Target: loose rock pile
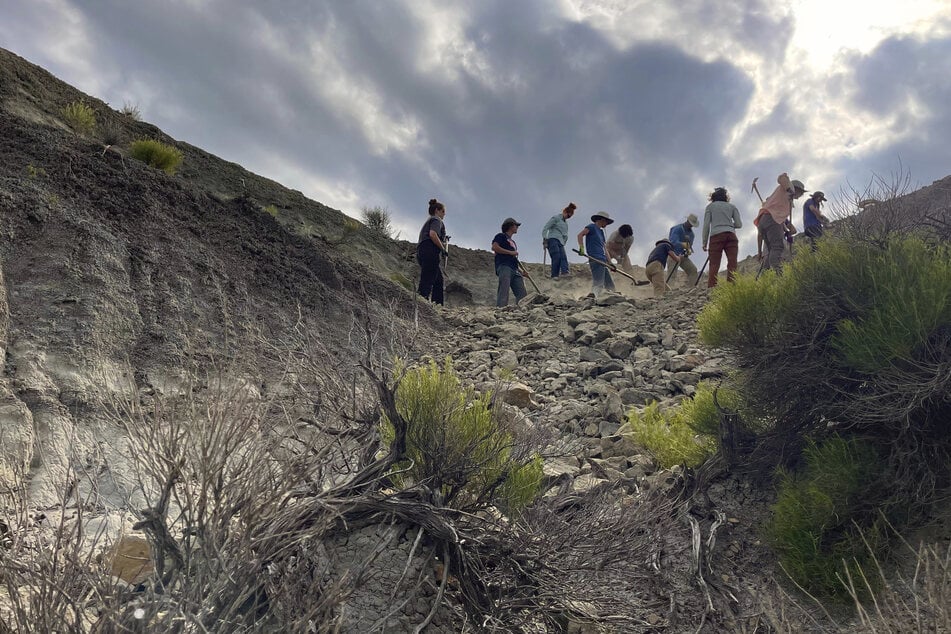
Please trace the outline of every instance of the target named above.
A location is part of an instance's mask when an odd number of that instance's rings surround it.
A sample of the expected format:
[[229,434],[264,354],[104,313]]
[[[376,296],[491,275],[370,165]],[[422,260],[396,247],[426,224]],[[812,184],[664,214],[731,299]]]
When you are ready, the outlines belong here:
[[447,310],[444,316],[447,326],[433,346],[439,355],[451,355],[456,370],[463,380],[483,390],[494,390],[514,417],[523,417],[532,427],[551,431],[551,443],[546,453],[546,475],[571,480],[572,490],[584,490],[600,481],[627,478],[644,485],[656,470],[650,457],[630,440],[626,425],[627,411],[658,400],[662,408],[675,405],[682,399],[693,395],[700,380],[715,380],[724,374],[725,358],[697,346],[696,315],[707,299],[704,289],[671,293],[665,299],[633,298],[611,293],[598,299],[529,295],[520,305],[506,308],[475,307]]

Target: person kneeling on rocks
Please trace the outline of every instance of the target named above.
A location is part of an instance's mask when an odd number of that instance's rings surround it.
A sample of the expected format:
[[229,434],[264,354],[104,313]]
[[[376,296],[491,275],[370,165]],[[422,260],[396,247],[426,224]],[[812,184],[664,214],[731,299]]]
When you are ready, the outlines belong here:
[[676,253],[674,245],[666,238],[655,243],[655,247],[649,255],[646,265],[646,274],[653,287],[655,297],[660,297],[664,295],[668,289],[666,282],[666,270],[668,256],[676,263],[681,262],[681,257]]
[[519,270],[518,253],[517,246],[512,238],[517,231],[521,223],[512,218],[508,218],[501,224],[501,232],[494,237],[492,244],[492,250],[495,254],[495,268],[498,278],[497,307],[505,307],[508,303],[510,289],[515,295],[516,303],[526,296],[524,280]]

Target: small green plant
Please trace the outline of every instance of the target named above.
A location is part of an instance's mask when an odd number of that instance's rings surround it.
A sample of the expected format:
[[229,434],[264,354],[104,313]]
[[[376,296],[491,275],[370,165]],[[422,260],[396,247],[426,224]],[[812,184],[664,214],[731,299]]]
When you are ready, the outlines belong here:
[[174,147],[154,139],[141,139],[132,143],[129,154],[136,159],[142,161],[151,166],[162,170],[169,174],[174,174],[183,159],[182,152]]
[[41,178],[45,177],[47,174],[45,169],[41,167],[37,167],[31,164],[27,165],[27,170],[28,178],[32,179]]
[[81,101],[76,101],[67,105],[63,110],[63,116],[67,123],[76,131],[82,134],[90,134],[96,129],[96,118],[94,110],[88,105]]
[[882,553],[885,545],[885,525],[875,501],[881,499],[882,463],[877,451],[870,444],[836,437],[828,439],[821,445],[811,445],[805,451],[805,467],[800,473],[780,472],[779,494],[767,532],[770,541],[779,556],[780,565],[795,582],[810,592],[823,598],[845,600],[849,598],[847,578],[862,579],[864,570],[872,573],[872,560]]
[[106,119],[98,128],[98,137],[105,146],[112,146],[119,145],[122,139],[122,128],[115,119]]
[[271,204],[264,207],[264,211],[273,217],[277,217],[279,212],[277,206],[273,204]]
[[662,411],[656,401],[649,404],[643,411],[630,410],[628,418],[634,441],[648,450],[662,467],[667,468],[681,464],[691,467],[699,466],[716,448],[716,437],[705,433],[698,433],[698,429],[713,426],[712,422],[704,420],[696,423],[697,428],[685,414],[683,407]]
[[55,208],[59,206],[60,200],[59,196],[51,193],[46,196],[47,206],[51,209]]
[[376,206],[374,207],[363,207],[362,212],[363,222],[370,231],[379,236],[387,238],[392,238],[393,229],[390,214],[385,207]]
[[129,102],[125,102],[119,112],[123,115],[135,121],[141,121],[141,113],[139,108],[136,104]]
[[393,282],[401,286],[410,291],[414,291],[414,285],[413,281],[403,274],[398,272],[390,273],[389,279]]
[[[461,510],[495,506],[507,514],[516,513],[535,500],[542,477],[542,464],[537,455],[519,457],[513,435],[503,425],[493,409],[490,395],[478,395],[471,386],[463,388],[448,357],[441,368],[434,362],[406,371],[396,390],[396,409],[407,423],[405,460],[396,464],[391,477],[399,485],[423,484],[438,492],[444,504]],[[395,435],[392,425],[385,417],[382,422],[382,435],[389,443]]]

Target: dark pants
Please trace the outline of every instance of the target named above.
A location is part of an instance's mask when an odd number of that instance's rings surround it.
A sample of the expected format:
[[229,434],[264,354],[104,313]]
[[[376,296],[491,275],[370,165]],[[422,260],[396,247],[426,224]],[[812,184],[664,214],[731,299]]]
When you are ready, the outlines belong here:
[[417,261],[421,268],[418,293],[422,296],[437,304],[444,305],[444,283],[440,259],[441,255],[439,251],[431,240],[426,240],[418,245],[417,252]]
[[710,237],[708,246],[709,262],[708,287],[716,286],[722,256],[725,252],[727,258],[727,278],[729,282],[733,281],[737,267],[738,245],[738,239],[735,233],[731,231],[726,231],[714,235]]
[[785,235],[783,225],[775,222],[770,214],[766,213],[761,216],[758,227],[759,232],[763,239],[766,250],[764,268],[767,269],[773,268],[779,273],[785,248]]
[[822,236],[823,232],[823,227],[820,225],[811,225],[805,227],[804,232],[806,237],[810,244],[811,249],[815,251],[817,247],[816,244],[816,240]]
[[547,238],[547,249],[551,258],[551,277],[556,278],[561,274],[569,274],[568,260],[564,246],[557,238]]

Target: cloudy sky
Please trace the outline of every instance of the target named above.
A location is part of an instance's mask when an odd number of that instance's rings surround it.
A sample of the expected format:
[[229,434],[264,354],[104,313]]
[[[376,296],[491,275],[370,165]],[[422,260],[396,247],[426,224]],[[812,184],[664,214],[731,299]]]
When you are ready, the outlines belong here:
[[[832,197],[850,185],[863,189],[873,174],[888,175],[902,169],[920,186],[951,173],[951,2],[947,0],[677,0],[0,0],[0,44],[116,108],[128,103],[169,134],[232,161],[358,218],[363,207],[386,206],[404,238],[414,239],[432,196],[445,202],[453,243],[486,249],[505,216],[520,219],[523,260],[541,260],[541,224],[572,200],[580,207],[570,228],[580,231],[588,215],[601,209],[634,227],[634,260],[643,260],[650,247],[689,212],[701,214],[712,188],[727,186],[749,226],[758,206],[749,185],[758,176],[766,196],[782,170]],[[741,231],[741,254],[755,251],[754,233]]]

